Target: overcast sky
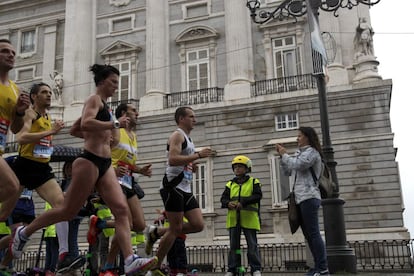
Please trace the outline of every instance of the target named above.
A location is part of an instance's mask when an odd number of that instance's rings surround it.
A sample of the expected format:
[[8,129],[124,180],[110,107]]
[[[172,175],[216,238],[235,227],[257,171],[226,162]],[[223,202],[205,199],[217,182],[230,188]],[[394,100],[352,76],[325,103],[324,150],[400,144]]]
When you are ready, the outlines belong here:
[[410,170],[414,173],[414,165],[413,158],[414,151],[410,144],[414,134],[414,61],[414,0],[383,0],[370,9],[371,19],[371,24],[374,30],[374,49],[377,59],[380,63],[379,68],[379,74],[385,79],[393,79],[393,84],[391,106],[391,122],[392,130],[394,134],[394,146],[398,148],[397,159],[399,164],[404,203],[406,209],[404,213],[405,226],[409,229],[412,235],[414,234],[414,174],[410,174]]

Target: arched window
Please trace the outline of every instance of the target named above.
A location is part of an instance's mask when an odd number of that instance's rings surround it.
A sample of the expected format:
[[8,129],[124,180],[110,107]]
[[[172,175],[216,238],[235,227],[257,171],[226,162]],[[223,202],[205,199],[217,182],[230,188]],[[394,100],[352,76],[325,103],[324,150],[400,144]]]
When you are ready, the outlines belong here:
[[180,48],[179,54],[181,66],[181,90],[195,90],[217,86],[216,65],[216,53],[218,33],[213,28],[205,26],[194,26],[184,30],[177,36],[176,41]]

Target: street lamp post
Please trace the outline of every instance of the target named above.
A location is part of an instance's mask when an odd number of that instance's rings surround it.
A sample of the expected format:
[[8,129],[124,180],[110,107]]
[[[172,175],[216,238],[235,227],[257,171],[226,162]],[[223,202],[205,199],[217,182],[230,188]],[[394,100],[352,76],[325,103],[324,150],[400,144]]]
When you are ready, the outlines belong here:
[[[319,101],[321,127],[323,142],[322,146],[324,158],[331,172],[333,181],[336,183],[332,197],[327,199],[322,200],[324,224],[326,247],[330,273],[341,271],[356,273],[356,258],[354,250],[348,246],[346,237],[343,206],[345,200],[339,199],[339,188],[336,170],[336,163],[334,159],[334,151],[331,143],[327,101],[325,76],[322,70],[318,70],[318,72],[313,72],[317,82]],[[247,0],[247,6],[250,11],[250,15],[253,21],[258,24],[262,24],[271,20],[282,20],[288,18],[295,18],[305,15],[310,9],[315,16],[318,25],[318,9],[333,13],[337,17],[339,8],[346,8],[351,9],[355,6],[362,4],[369,6],[377,4],[381,0],[285,0],[279,5],[271,11],[260,10],[260,0]],[[313,64],[317,63],[321,64],[321,55],[317,54],[312,54],[313,60]],[[308,10],[307,4],[311,5]]]

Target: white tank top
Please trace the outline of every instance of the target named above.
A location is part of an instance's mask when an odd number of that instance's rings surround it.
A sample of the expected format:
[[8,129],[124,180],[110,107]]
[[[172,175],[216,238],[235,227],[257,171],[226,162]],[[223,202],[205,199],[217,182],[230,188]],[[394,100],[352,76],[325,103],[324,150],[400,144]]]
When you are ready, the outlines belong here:
[[[169,151],[167,149],[167,156],[166,173],[168,181],[170,181],[179,174],[184,171],[184,177],[182,181],[176,187],[184,192],[191,193],[192,180],[193,176],[193,166],[191,161],[188,165],[180,166],[170,166],[168,162],[169,155]],[[186,147],[182,149],[181,154],[186,156],[194,154],[195,150],[194,144],[191,140],[182,129],[178,128],[176,130],[183,134],[186,141]]]

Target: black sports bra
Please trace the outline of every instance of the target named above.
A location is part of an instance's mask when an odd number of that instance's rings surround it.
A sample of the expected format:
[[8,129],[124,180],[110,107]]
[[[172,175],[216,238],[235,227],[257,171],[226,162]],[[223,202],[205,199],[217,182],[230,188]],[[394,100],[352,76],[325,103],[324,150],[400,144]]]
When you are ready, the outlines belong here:
[[112,120],[112,116],[110,110],[110,109],[106,102],[102,100],[103,104],[104,105],[102,109],[99,110],[95,118],[100,121],[110,121]]

